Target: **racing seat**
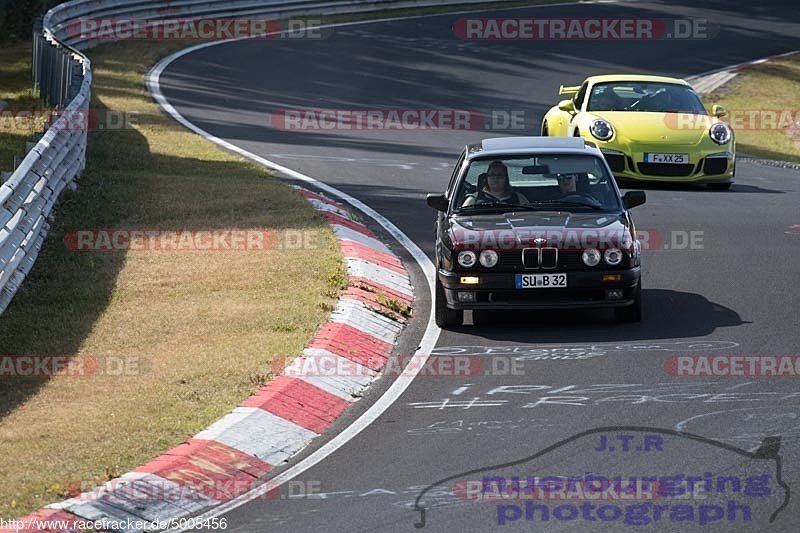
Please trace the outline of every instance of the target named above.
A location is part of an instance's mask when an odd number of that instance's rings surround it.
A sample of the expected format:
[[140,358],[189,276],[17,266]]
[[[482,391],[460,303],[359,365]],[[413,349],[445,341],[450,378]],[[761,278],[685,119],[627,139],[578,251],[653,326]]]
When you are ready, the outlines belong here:
[[585,193],[589,194],[593,194],[589,181],[588,174],[586,173],[576,173],[576,191]]
[[483,173],[479,174],[477,181],[477,189],[475,190],[479,191],[483,190],[487,185],[488,180],[486,171]]

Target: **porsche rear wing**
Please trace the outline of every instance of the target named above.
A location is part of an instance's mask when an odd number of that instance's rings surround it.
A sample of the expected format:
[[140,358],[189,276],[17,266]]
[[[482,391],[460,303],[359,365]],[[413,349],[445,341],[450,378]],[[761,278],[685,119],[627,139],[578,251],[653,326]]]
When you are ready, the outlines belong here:
[[577,94],[580,88],[580,86],[567,86],[561,85],[558,94],[561,95],[573,95]]

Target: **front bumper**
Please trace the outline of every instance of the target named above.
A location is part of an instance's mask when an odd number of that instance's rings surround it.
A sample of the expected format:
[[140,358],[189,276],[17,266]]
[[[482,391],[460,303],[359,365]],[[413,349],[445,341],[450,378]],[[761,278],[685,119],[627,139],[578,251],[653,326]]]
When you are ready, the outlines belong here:
[[[438,271],[439,280],[444,289],[448,309],[560,309],[622,307],[633,304],[641,274],[640,266],[624,270],[583,271],[567,272],[567,288],[553,288],[519,289],[515,288],[515,276],[518,272],[489,273],[451,272],[443,270]],[[606,293],[606,289],[623,289],[622,299],[608,299]],[[481,281],[476,285],[465,285],[460,282],[461,276],[477,276]],[[621,281],[606,282],[602,281],[602,275],[617,274],[621,275]],[[460,292],[474,292],[474,301],[464,302],[459,297]],[[524,273],[543,273],[530,271]]]
[[664,163],[643,163],[646,149],[624,149],[600,148],[616,178],[632,180],[670,182],[695,183],[699,184],[712,183],[732,183],[735,170],[735,156],[733,152],[714,150],[705,150],[697,151],[694,147],[688,148],[684,146],[666,146],[648,150],[669,153],[690,153],[689,162],[684,165]]

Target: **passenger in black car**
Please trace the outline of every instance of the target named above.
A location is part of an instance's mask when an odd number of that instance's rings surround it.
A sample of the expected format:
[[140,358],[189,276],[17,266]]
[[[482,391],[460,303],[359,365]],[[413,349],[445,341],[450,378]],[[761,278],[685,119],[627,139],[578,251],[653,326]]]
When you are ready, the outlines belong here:
[[588,200],[592,206],[599,207],[604,204],[603,200],[597,198],[596,193],[592,192],[586,173],[571,173],[569,174],[559,174],[557,177],[558,184],[559,200],[584,202]]
[[558,177],[558,182],[559,190],[562,196],[573,194],[577,192],[577,176],[574,174],[559,174]]

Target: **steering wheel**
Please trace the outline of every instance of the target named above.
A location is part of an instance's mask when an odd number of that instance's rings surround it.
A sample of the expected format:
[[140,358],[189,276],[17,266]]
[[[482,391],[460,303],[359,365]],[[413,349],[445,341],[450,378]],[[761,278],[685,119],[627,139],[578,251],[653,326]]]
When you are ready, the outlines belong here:
[[481,189],[477,191],[476,198],[476,204],[481,204],[494,203],[499,202],[497,198],[491,195],[482,189]]
[[577,191],[576,192],[572,192],[563,197],[562,200],[567,201],[573,201],[577,199],[587,200],[594,206],[599,207],[603,204],[594,196],[588,193]]

